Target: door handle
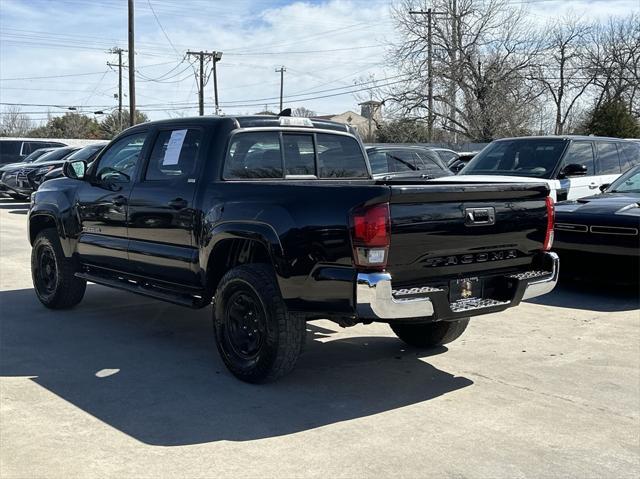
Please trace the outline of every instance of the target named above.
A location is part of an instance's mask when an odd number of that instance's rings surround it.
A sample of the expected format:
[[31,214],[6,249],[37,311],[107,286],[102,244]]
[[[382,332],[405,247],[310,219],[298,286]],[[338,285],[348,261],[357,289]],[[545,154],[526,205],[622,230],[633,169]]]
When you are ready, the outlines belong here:
[[116,206],[122,206],[126,204],[127,203],[127,199],[126,197],[122,195],[119,195],[112,198],[112,203]]
[[592,182],[588,185],[589,189],[594,189],[598,188],[599,185],[597,183],[593,182]]
[[173,209],[180,210],[185,208],[188,206],[188,202],[185,200],[181,198],[177,198],[168,202],[168,206]]

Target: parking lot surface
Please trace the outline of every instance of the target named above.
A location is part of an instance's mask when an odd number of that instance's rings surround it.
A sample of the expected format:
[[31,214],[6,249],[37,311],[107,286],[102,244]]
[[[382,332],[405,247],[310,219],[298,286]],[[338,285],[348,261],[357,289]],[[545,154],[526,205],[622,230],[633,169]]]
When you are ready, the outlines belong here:
[[41,306],[32,291],[26,223],[27,204],[0,197],[0,478],[140,477],[527,477],[636,478],[640,469],[640,317],[637,291],[608,284],[565,281],[551,294],[502,313],[475,318],[460,340],[428,354],[405,346],[382,324],[343,329],[325,320],[309,323],[306,349],[294,373],[275,383],[256,387],[235,380],[222,365],[211,336],[210,308],[194,311],[91,284],[83,302],[71,311],[50,311]]

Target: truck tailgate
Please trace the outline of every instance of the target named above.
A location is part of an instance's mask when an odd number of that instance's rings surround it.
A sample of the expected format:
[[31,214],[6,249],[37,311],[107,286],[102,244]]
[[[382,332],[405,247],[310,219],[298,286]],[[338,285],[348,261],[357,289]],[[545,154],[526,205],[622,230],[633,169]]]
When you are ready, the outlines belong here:
[[394,286],[407,285],[472,276],[476,272],[489,273],[520,269],[533,261],[534,254],[542,249],[546,233],[547,215],[545,200],[549,193],[548,187],[545,183],[481,184],[458,184],[430,182],[419,185],[390,182],[391,241],[387,269],[394,277]]

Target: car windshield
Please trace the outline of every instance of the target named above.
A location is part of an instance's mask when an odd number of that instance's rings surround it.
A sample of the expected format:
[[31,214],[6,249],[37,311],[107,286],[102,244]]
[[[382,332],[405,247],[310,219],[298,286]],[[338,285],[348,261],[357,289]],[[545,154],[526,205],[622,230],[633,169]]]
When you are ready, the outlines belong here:
[[58,148],[43,155],[33,163],[42,163],[52,161],[56,161],[60,160],[64,158],[72,152],[76,150],[76,148],[67,147],[65,148]]
[[33,162],[45,154],[54,150],[54,148],[42,148],[44,149],[40,149],[36,150],[24,158],[22,162],[25,163],[31,163]]
[[626,193],[640,193],[640,167],[636,167],[623,175],[614,182],[607,190],[607,192]]
[[75,152],[68,156],[67,160],[88,160],[98,152],[104,148],[105,144],[98,144],[94,145],[90,145],[83,148]]
[[406,176],[412,172],[419,176],[424,173],[435,176],[442,176],[449,172],[436,152],[426,149],[397,147],[388,149],[367,148],[367,153],[372,171],[374,175],[381,175],[392,176],[397,175],[402,176]]
[[502,140],[493,142],[472,159],[466,167],[461,171],[460,175],[495,175],[518,176],[545,178],[551,178],[567,145],[567,140],[556,138],[533,138],[531,139],[524,139]]

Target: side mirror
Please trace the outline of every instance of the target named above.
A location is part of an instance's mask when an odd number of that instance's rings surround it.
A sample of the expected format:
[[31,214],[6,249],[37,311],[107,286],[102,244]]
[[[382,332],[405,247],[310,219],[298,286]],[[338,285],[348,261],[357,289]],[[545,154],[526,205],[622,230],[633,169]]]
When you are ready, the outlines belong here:
[[588,170],[585,165],[577,164],[569,164],[565,166],[562,170],[560,174],[560,178],[563,178],[575,176],[583,176],[587,174]]
[[608,189],[611,184],[609,183],[603,183],[605,184],[600,185],[599,190],[603,193]]
[[87,169],[87,163],[83,160],[77,160],[75,161],[70,161],[65,163],[63,167],[63,172],[64,176],[73,179],[77,179],[81,180],[84,179]]

